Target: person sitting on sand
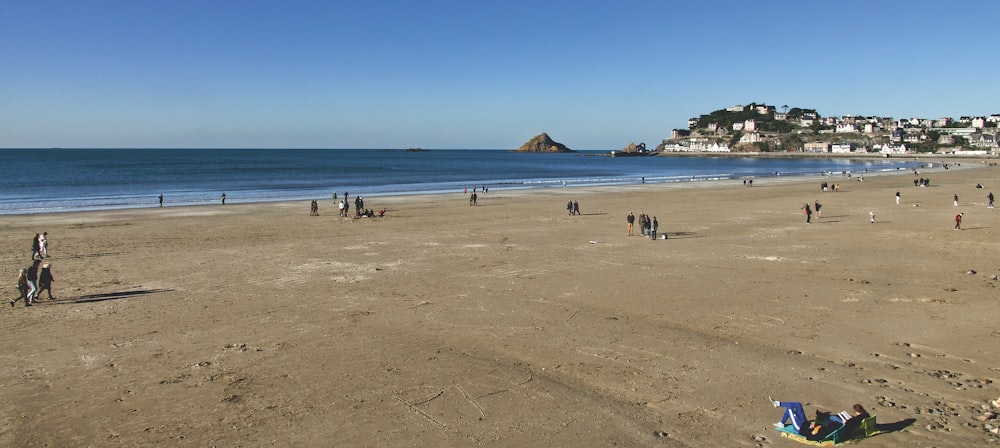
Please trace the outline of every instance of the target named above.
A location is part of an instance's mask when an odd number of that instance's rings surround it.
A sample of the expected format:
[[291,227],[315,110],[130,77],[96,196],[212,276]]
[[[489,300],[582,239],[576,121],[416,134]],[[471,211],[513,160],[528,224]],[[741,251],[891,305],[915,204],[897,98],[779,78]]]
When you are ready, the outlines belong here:
[[810,424],[808,433],[805,437],[809,440],[817,441],[826,439],[831,434],[842,427],[844,424],[837,419],[832,418],[831,414],[828,412],[817,410],[816,409],[814,421]]
[[869,413],[859,404],[853,404],[853,416],[844,421],[844,428],[841,433],[849,437],[852,434],[862,425],[862,421],[870,417]]
[[808,434],[808,422],[803,408],[801,402],[781,402],[776,400],[772,400],[774,407],[784,407],[785,411],[780,421],[774,424],[774,427],[783,428],[790,424],[792,425],[797,433],[804,435]]

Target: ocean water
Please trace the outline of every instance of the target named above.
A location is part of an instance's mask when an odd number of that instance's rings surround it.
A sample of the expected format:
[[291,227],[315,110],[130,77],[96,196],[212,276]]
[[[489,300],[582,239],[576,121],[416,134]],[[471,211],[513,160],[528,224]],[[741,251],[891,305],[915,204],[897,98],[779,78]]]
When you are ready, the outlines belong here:
[[332,193],[371,196],[461,191],[474,186],[488,185],[491,190],[606,185],[637,183],[685,182],[718,179],[816,174],[825,171],[840,172],[889,171],[917,167],[918,162],[888,159],[826,159],[702,157],[603,157],[606,152],[588,151],[552,154],[527,154],[496,150],[435,150],[416,152],[397,150],[349,149],[294,150],[290,149],[0,149],[0,214],[23,214],[86,210],[157,207],[157,196],[163,193],[166,206],[218,203],[221,193],[227,193],[227,203],[238,203],[330,198]]

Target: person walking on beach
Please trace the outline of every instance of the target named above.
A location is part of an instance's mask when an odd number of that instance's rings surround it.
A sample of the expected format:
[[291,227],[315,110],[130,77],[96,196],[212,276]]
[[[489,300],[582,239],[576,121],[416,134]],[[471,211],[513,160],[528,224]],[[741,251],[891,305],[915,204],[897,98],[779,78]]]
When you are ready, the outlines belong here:
[[959,205],[958,202],[959,201],[958,196],[959,195],[955,194],[953,200],[954,201],[953,204],[954,206],[958,206]]
[[32,239],[31,256],[32,259],[41,258],[41,252],[39,240],[41,235],[36,233]]
[[651,224],[651,229],[650,231],[651,235],[651,239],[654,240],[656,239],[658,227],[659,225],[657,218],[653,216]]
[[964,216],[964,213],[960,213],[955,216],[955,225],[954,229],[957,230],[961,230],[961,223]]
[[28,291],[26,298],[25,306],[33,306],[32,304],[37,295],[38,289],[37,285],[38,277],[38,271],[41,260],[35,259],[32,264],[26,270],[26,280],[28,287]]
[[807,224],[811,223],[812,211],[810,204],[806,203],[802,208],[806,217],[806,222]]
[[569,200],[566,205],[566,210],[567,208],[568,215],[573,215],[573,201],[571,200]]
[[344,217],[344,202],[342,201],[338,201],[338,207],[339,215],[340,217]]
[[54,279],[51,273],[51,266],[49,263],[41,264],[41,269],[39,273],[38,282],[38,290],[34,298],[40,298],[42,291],[48,291],[48,300],[53,300],[54,298],[52,294],[51,285]]
[[821,209],[822,205],[817,201],[814,201],[814,210],[817,218],[821,218]]
[[994,196],[992,192],[990,192],[987,197],[988,201],[988,208],[994,208]]
[[899,190],[897,190],[895,195],[895,199],[896,205],[900,205],[900,203],[901,195]]
[[19,297],[14,300],[9,302],[11,307],[14,307],[15,303],[19,300],[24,300],[27,304],[27,294],[28,290],[26,268],[21,268],[18,275],[17,280],[17,288],[19,292]]
[[159,207],[162,207],[163,205],[163,195],[161,194],[159,194],[158,199],[159,203]]
[[633,236],[633,226],[635,221],[635,217],[632,211],[629,211],[627,217],[626,216],[627,226],[627,236]]
[[578,202],[574,200],[573,203],[573,214],[576,215],[580,215],[579,204]]
[[639,218],[640,235],[642,236],[646,236],[646,216],[644,212],[641,212],[638,218]]
[[220,198],[222,205],[225,205],[226,198],[226,194],[224,193],[223,193]]
[[39,252],[40,258],[50,258],[48,253],[48,249],[47,232],[43,232],[39,238]]
[[311,201],[310,216],[319,216],[318,207],[318,202],[315,200]]

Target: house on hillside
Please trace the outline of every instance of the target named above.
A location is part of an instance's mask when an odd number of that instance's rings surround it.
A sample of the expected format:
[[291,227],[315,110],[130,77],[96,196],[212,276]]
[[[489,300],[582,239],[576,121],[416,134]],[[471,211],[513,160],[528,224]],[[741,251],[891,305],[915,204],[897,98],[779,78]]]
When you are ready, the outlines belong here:
[[843,122],[838,123],[835,130],[836,133],[857,133],[858,131],[857,127],[853,123]]
[[969,141],[971,145],[979,148],[994,149],[998,148],[996,136],[992,134],[986,133],[980,133],[982,134],[977,134],[970,137]]
[[739,140],[739,143],[744,143],[748,144],[760,142],[762,141],[761,135],[757,132],[746,132],[742,134]]

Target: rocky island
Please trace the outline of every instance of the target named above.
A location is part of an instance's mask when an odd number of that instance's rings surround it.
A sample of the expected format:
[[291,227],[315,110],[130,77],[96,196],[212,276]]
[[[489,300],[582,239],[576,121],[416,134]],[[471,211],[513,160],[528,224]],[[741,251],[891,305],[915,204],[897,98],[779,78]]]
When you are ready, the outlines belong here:
[[534,137],[524,144],[514,152],[574,152],[564,145],[553,140],[552,140],[548,134],[544,132]]

